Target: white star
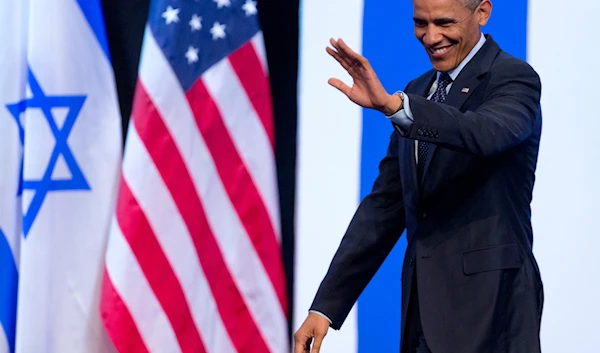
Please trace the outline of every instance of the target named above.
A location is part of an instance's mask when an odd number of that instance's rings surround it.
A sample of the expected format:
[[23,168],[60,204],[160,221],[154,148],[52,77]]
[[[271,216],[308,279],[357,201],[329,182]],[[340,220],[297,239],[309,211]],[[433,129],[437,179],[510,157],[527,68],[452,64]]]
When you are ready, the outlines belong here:
[[165,18],[166,22],[167,25],[179,21],[179,19],[178,15],[180,11],[180,9],[175,9],[171,6],[168,6],[166,11],[162,13],[162,17]]
[[202,22],[202,17],[200,17],[196,14],[193,14],[192,18],[189,22],[192,32],[199,30],[203,27],[202,26],[201,20]]
[[198,55],[199,49],[192,46],[189,46],[187,51],[185,54],[186,57],[188,61],[188,64],[192,64],[198,61],[199,60],[199,56]]
[[219,22],[215,22],[213,26],[210,30],[210,32],[213,36],[213,40],[216,40],[221,38],[225,38],[226,36],[225,30],[226,26],[225,24],[220,24]]
[[252,15],[256,15],[257,13],[256,2],[255,2],[251,0],[246,0],[246,2],[242,7],[242,9],[246,12],[246,16],[248,17]]
[[231,4],[230,0],[212,0],[216,3],[217,3],[218,8],[221,9],[223,7],[229,7]]

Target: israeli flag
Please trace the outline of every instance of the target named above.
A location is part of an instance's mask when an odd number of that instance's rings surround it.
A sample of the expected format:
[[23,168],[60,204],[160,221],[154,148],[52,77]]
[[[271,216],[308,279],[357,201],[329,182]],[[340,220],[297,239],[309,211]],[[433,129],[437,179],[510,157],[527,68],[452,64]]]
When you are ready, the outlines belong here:
[[[546,294],[541,336],[543,351],[549,353],[598,351],[597,334],[600,291],[600,238],[598,234],[600,154],[599,141],[600,122],[596,84],[600,78],[597,66],[600,51],[593,41],[596,26],[593,17],[583,15],[600,13],[599,0],[583,0],[572,3],[556,0],[494,0],[491,19],[483,31],[492,35],[503,50],[530,63],[541,76],[544,123],[532,208],[534,235],[534,250],[542,273]],[[368,59],[388,92],[405,89],[406,83],[432,68],[425,51],[414,36],[412,0],[306,0],[301,2],[299,77],[298,154],[294,321],[294,331],[302,324],[319,285],[360,200],[370,192],[378,171],[378,163],[385,154],[392,129],[391,125],[380,113],[360,109],[327,83],[328,78],[337,77],[351,84],[351,79],[325,51],[330,38],[343,38],[347,44]],[[340,331],[329,330],[320,352],[398,352],[400,338],[401,269],[407,239],[403,236],[360,297]]]
[[[4,331],[0,343],[0,352],[111,352],[113,348],[104,331],[99,315],[99,301],[105,248],[111,216],[114,212],[122,147],[121,124],[115,85],[99,0],[31,0],[4,2],[0,21],[2,28],[3,54],[0,58],[3,67],[0,94],[0,139],[3,167],[0,173],[0,225],[3,234],[0,238],[0,271],[8,272],[7,282],[2,272],[0,288],[0,319]],[[18,295],[14,292],[18,280]]]

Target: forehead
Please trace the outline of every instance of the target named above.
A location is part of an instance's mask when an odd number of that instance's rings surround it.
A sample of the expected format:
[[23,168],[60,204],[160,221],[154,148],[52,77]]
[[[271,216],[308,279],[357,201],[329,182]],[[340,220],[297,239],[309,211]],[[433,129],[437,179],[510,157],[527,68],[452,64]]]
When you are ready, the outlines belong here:
[[469,11],[462,1],[458,0],[412,0],[413,4],[414,16],[418,18],[428,19],[441,18],[457,18]]

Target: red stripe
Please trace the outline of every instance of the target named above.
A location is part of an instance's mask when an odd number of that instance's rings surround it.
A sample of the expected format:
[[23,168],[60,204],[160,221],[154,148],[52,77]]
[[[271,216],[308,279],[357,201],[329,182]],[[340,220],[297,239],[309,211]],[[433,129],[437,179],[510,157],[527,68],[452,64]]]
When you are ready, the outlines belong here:
[[[218,310],[233,343],[239,352],[265,352],[269,351],[227,267],[215,238],[207,221],[203,205],[196,191],[193,181],[177,148],[164,123],[145,92],[142,84],[138,82],[138,94],[140,98],[137,102],[136,109],[138,113],[134,122],[136,128],[175,202],[182,217],[192,237],[199,259],[216,302]],[[195,133],[194,128],[190,127],[190,133]]]
[[[117,211],[117,218],[119,225],[155,295],[162,307],[169,320],[177,338],[182,352],[206,352],[193,319],[181,286],[151,228],[145,215],[131,192],[126,181],[122,180]],[[139,111],[134,111],[134,115],[142,113]],[[182,236],[177,233],[171,236]]]
[[259,58],[251,42],[247,43],[230,55],[229,60],[261,121],[267,134],[273,149],[275,144],[274,137],[274,122],[272,106],[271,93],[268,77],[266,76]]
[[115,289],[105,268],[103,276],[102,293],[100,307],[101,317],[105,328],[117,351],[121,353],[148,353],[148,350],[143,341],[128,309]]
[[287,313],[285,282],[281,250],[275,232],[265,205],[243,161],[238,153],[216,106],[209,94],[202,80],[198,80],[187,93],[187,98],[190,104],[200,131],[213,157],[218,172],[227,192],[274,287],[280,302],[283,312]]

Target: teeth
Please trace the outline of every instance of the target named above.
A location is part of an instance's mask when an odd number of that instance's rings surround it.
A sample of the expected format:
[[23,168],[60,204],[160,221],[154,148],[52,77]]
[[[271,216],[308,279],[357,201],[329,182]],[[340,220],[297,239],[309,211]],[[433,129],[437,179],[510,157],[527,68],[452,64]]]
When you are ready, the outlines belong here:
[[447,51],[448,49],[448,47],[445,48],[437,49],[431,51],[435,54],[441,54]]

